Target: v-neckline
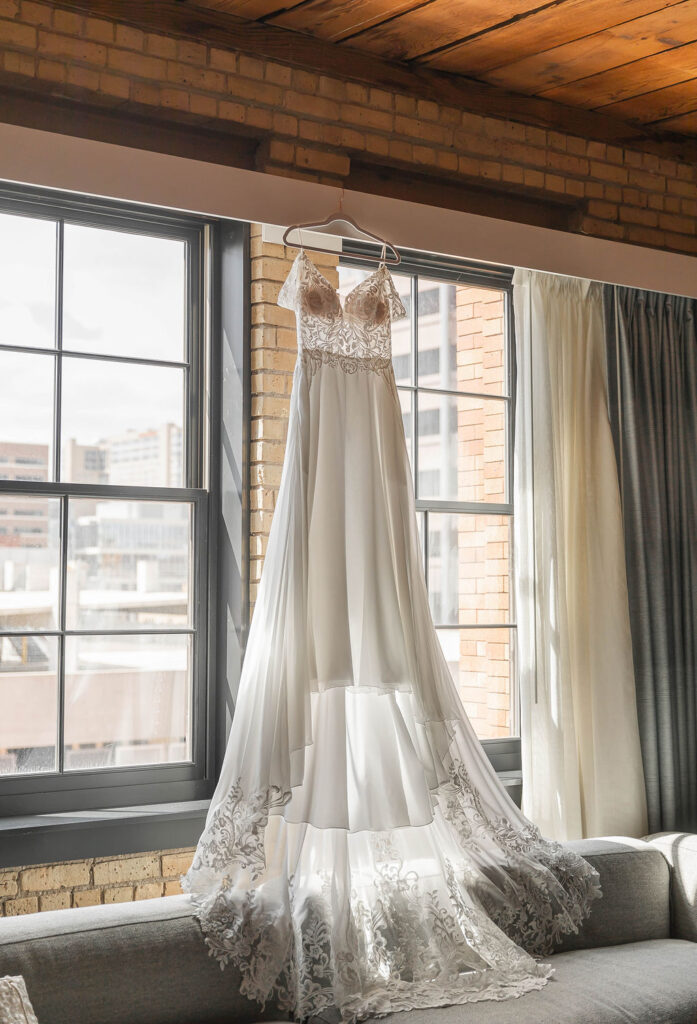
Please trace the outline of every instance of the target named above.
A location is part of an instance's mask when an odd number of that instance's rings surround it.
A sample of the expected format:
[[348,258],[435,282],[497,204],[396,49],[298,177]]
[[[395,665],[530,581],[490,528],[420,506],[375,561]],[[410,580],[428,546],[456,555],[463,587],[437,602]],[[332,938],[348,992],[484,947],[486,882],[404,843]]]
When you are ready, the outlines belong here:
[[319,270],[312,260],[310,260],[305,250],[301,247],[298,254],[297,260],[303,259],[305,263],[309,265],[314,273],[333,293],[336,297],[342,316],[345,312],[345,304],[355,292],[375,277],[382,273],[386,272],[386,265],[382,262],[376,270],[372,272],[364,279],[357,284],[347,293],[343,303],[338,291]]

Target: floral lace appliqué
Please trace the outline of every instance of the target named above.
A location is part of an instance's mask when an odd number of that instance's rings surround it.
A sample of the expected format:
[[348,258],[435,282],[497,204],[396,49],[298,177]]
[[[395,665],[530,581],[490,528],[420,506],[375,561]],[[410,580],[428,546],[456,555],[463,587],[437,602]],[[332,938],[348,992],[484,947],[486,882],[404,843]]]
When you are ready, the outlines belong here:
[[321,365],[331,365],[350,373],[365,370],[386,374],[391,366],[391,323],[405,316],[406,312],[389,273],[384,265],[358,284],[346,297],[343,307],[336,291],[301,250],[279,295],[279,305],[296,312],[299,349],[310,380]]
[[575,933],[589,913],[592,902],[601,897],[598,872],[585,861],[558,843],[544,839],[538,829],[529,822],[525,828],[517,829],[507,819],[489,817],[463,763],[455,760],[449,768],[451,786],[443,788],[441,799],[444,816],[456,831],[464,847],[478,841],[493,843],[503,856],[494,880],[502,896],[491,899],[491,890],[482,897],[491,919],[517,944],[534,955],[550,955],[563,934]]

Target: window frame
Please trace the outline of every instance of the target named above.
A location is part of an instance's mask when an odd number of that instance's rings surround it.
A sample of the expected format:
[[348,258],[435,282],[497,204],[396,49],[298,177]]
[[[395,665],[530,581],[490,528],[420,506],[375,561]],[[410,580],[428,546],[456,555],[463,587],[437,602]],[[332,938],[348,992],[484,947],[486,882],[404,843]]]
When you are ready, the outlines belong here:
[[[61,504],[60,556],[61,589],[64,593],[68,538],[66,519],[69,498],[82,497],[189,502],[192,508],[191,624],[180,629],[134,631],[146,633],[185,633],[192,636],[191,761],[165,764],[108,767],[64,772],[56,771],[0,777],[0,817],[206,799],[212,791],[214,761],[211,687],[216,676],[215,615],[211,614],[215,593],[215,547],[219,466],[217,415],[220,407],[218,391],[219,377],[210,368],[218,365],[218,317],[215,305],[220,297],[212,287],[219,277],[216,272],[218,224],[209,218],[60,192],[3,184],[0,188],[0,212],[57,221],[56,307],[55,348],[46,350],[30,346],[2,346],[3,350],[54,354],[53,477],[51,482],[0,481],[0,493],[60,498]],[[180,366],[184,373],[184,486],[180,488],[59,482],[61,395],[60,385],[63,355],[71,351],[62,348],[62,241],[65,221],[83,226],[108,228],[181,240],[186,243],[186,349],[182,363],[128,356],[113,356],[113,361],[134,364]],[[56,630],[0,630],[1,635],[34,634],[64,636],[89,633],[130,633],[134,630]],[[65,681],[61,655],[58,667],[58,699],[62,703]],[[112,357],[76,351],[77,356],[112,362]],[[62,743],[62,713],[58,727],[57,744]],[[65,605],[62,592],[61,616]]]
[[[401,261],[393,272],[411,276],[411,384],[397,384],[398,393],[410,393],[412,429],[406,445],[411,445],[412,466],[417,514],[424,514],[423,548],[424,570],[428,586],[428,517],[430,513],[475,514],[504,515],[514,520],[513,491],[516,379],[515,331],[513,305],[513,280],[514,268],[487,264],[417,251],[400,249]],[[418,494],[418,392],[500,401],[507,404],[506,433],[506,502],[502,504],[452,501],[422,498]],[[487,393],[423,387],[419,386],[418,315],[418,278],[446,283],[494,289],[504,293],[504,334],[506,349],[506,394],[499,396]],[[514,796],[519,796],[521,755],[519,682],[514,661],[511,683],[511,736],[480,740],[482,745],[505,784],[510,784]],[[338,265],[374,271],[376,263],[365,260],[366,254],[375,255],[375,246],[354,240],[344,242]],[[503,623],[464,625],[460,624],[436,625],[437,629],[451,629],[456,630],[492,628],[517,630],[514,588],[511,588],[511,620]],[[511,533],[511,569],[514,564],[513,537]]]

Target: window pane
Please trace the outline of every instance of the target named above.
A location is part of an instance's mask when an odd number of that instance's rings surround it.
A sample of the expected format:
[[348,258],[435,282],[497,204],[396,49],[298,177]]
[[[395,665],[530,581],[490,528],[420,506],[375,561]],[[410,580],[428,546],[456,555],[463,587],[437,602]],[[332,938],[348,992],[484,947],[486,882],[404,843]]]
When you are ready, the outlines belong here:
[[420,278],[418,291],[419,385],[425,387],[488,393],[501,395],[506,393],[504,314],[505,293],[497,290],[451,284]]
[[0,630],[27,630],[56,629],[58,622],[60,500],[55,498],[0,494]]
[[438,631],[440,642],[470,721],[480,740],[512,735],[512,711],[513,705],[512,682],[515,678],[515,629],[453,629]]
[[506,501],[506,422],[508,403],[502,400],[466,398],[420,392],[418,398],[419,473],[417,494],[421,498],[474,502],[502,503]]
[[411,306],[411,276],[393,274],[392,276],[396,289],[407,312],[407,316],[395,322],[392,327],[392,360],[395,377],[397,384],[413,384],[413,374]]
[[[407,317],[395,322],[392,328],[392,353],[395,378],[398,384],[412,384],[411,307],[411,277],[407,275],[393,274],[392,278],[396,289],[407,312]],[[352,290],[375,271],[346,266],[339,266],[339,294],[343,304]]]
[[52,478],[54,367],[54,356],[6,351],[0,351],[0,479],[42,481]]
[[447,514],[431,512],[429,516],[428,576],[431,610],[435,623],[445,625],[510,622],[511,526],[511,517],[493,515]]
[[0,344],[53,348],[55,344],[56,238],[56,225],[54,221],[34,219],[29,217],[0,214]]
[[63,413],[61,479],[72,482],[151,486],[181,486],[183,482],[183,436],[184,370],[65,357],[63,361],[62,409]]
[[184,627],[190,623],[190,599],[192,507],[189,503],[80,499],[70,499],[69,506],[68,576],[66,619],[68,629],[107,629],[173,627]]
[[169,763],[190,760],[191,637],[187,635],[87,636],[66,638],[65,715],[65,769],[72,770],[112,766]]
[[418,283],[418,342],[419,346],[418,363],[419,386],[438,387],[455,390],[457,381],[456,372],[456,330],[455,307],[456,287],[451,284],[419,278]]
[[0,769],[0,775],[15,774],[26,774],[56,770],[57,709],[58,689],[57,675],[58,641],[55,637],[18,635],[0,638]]
[[127,355],[164,360],[181,361],[185,360],[185,270],[186,248],[184,241],[96,228],[66,224],[64,248],[64,286],[63,345],[65,349],[105,354]]
[[398,393],[402,414],[406,445],[410,461],[413,469],[413,425],[414,421],[413,408],[414,401],[413,400],[412,392],[399,389]]

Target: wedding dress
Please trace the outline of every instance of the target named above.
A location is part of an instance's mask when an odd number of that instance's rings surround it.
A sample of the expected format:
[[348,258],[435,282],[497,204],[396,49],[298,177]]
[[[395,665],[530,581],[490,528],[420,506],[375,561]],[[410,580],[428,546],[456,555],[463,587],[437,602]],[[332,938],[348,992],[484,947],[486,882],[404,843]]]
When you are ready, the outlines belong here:
[[391,361],[391,322],[406,314],[384,265],[341,299],[302,250],[279,296],[279,304],[296,312],[299,340],[284,467],[224,765],[192,866],[185,879],[212,956],[239,969],[243,994],[303,1018],[335,1006],[345,1022],[398,1010],[517,996],[543,986],[552,971],[533,957],[549,952],[560,934],[577,930],[599,890],[596,872],[578,856],[542,838],[506,795],[468,721],[432,625],[421,559],[408,456]]

